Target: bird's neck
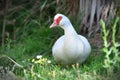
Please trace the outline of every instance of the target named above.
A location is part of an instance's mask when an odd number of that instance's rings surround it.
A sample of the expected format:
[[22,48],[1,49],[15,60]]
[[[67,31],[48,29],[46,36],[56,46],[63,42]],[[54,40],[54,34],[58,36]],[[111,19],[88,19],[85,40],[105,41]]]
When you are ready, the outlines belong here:
[[73,36],[77,35],[77,33],[73,27],[71,23],[67,23],[64,27],[65,36]]
[[[69,52],[69,50],[74,48],[75,46],[76,48],[76,44],[74,47],[74,43],[76,43],[78,36],[77,32],[76,32],[71,23],[64,26],[64,32],[65,36],[64,41],[64,49]],[[70,47],[67,47],[68,46]],[[71,51],[70,50],[70,52],[71,52]]]

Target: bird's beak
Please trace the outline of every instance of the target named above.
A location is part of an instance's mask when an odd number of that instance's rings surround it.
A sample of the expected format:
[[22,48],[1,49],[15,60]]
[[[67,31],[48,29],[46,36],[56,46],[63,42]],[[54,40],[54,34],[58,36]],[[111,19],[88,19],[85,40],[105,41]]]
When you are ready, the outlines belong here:
[[53,28],[57,26],[57,24],[53,22],[50,26],[50,28]]

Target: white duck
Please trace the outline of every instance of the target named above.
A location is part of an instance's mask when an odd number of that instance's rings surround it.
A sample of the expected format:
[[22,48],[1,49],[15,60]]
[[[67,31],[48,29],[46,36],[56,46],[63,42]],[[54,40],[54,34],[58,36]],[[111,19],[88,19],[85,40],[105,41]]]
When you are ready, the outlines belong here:
[[73,27],[71,23],[67,17],[61,14],[56,14],[54,18],[54,20],[50,27],[51,28],[58,26],[60,26],[64,31],[65,35],[61,36],[55,43],[52,49],[52,53],[55,60],[57,62],[61,64],[70,64],[77,63],[81,63],[85,61],[89,55],[91,51],[91,47],[88,41],[85,37],[82,36],[77,34],[77,33]]

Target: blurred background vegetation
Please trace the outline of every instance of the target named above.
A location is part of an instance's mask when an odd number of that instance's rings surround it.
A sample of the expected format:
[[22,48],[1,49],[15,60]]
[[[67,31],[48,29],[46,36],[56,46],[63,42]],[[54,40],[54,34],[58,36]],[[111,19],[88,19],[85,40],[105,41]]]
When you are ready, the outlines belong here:
[[[53,44],[58,37],[63,34],[62,30],[58,28],[50,31],[49,27],[53,20],[53,18],[56,13],[60,13],[64,14],[69,17],[77,32],[82,35],[86,36],[90,42],[92,46],[92,50],[93,56],[94,57],[102,55],[105,51],[101,52],[104,47],[105,41],[103,38],[104,34],[100,22],[101,18],[105,23],[105,28],[109,31],[109,35],[107,37],[108,43],[109,45],[108,50],[112,45],[113,47],[113,38],[111,38],[113,35],[112,31],[113,29],[113,25],[116,24],[115,30],[115,41],[116,43],[120,43],[120,21],[119,19],[117,23],[115,23],[116,18],[120,16],[120,1],[118,0],[18,0],[0,0],[0,36],[0,44],[1,42],[0,49],[0,56],[1,54],[0,61],[0,66],[13,66],[13,63],[11,62],[7,59],[3,57],[2,56],[2,55],[6,55],[17,62],[18,63],[24,65],[26,68],[29,65],[22,62],[33,58],[37,55],[42,55],[46,56],[51,57],[51,48]],[[120,54],[120,47],[118,46],[116,48]],[[112,57],[113,59],[114,53],[113,55],[114,51],[112,51],[110,57]],[[119,53],[118,57],[119,59],[120,55]],[[118,70],[118,68],[115,69]]]

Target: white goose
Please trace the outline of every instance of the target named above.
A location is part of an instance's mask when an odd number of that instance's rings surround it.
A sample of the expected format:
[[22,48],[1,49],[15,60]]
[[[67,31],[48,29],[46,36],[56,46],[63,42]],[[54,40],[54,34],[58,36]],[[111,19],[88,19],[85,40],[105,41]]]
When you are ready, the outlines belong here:
[[89,55],[91,51],[91,47],[88,41],[85,37],[82,36],[77,34],[77,33],[73,27],[71,23],[67,17],[61,14],[56,14],[54,18],[54,20],[50,27],[51,28],[58,26],[60,26],[64,31],[65,35],[61,36],[55,43],[52,49],[52,53],[54,58],[57,63],[64,64],[82,63],[83,62],[86,60]]

